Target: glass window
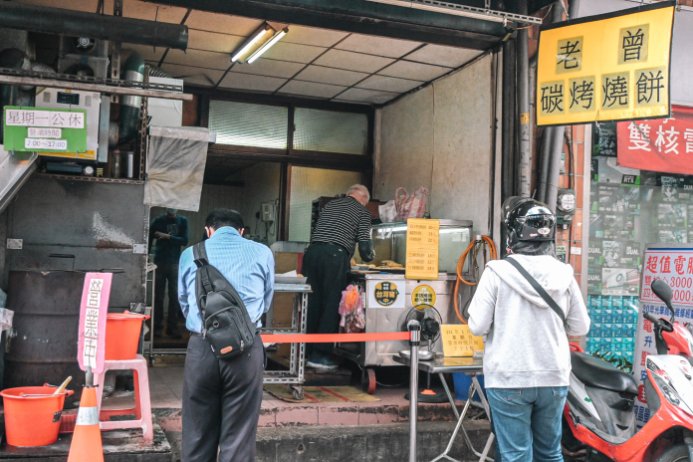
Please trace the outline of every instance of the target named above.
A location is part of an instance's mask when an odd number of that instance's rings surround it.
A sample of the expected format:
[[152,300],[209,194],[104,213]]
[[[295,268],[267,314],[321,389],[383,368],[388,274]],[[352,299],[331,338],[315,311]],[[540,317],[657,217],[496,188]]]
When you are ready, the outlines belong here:
[[291,167],[291,182],[289,212],[289,240],[306,242],[310,240],[313,200],[323,196],[332,197],[344,193],[351,185],[362,182],[363,178],[362,173],[336,170],[302,167]]
[[607,354],[617,358],[623,358],[627,367],[632,365],[642,269],[642,256],[646,243],[662,243],[683,244],[693,242],[693,176],[688,176],[631,169],[617,165],[615,123],[601,123],[594,127],[590,207],[590,230],[588,265],[588,306],[592,323],[587,342],[588,352]]
[[368,119],[366,114],[350,113],[303,108],[295,108],[295,116],[294,149],[362,155],[367,153],[368,139]]
[[209,111],[209,129],[217,133],[216,142],[220,144],[267,148],[286,149],[288,134],[288,108],[282,107],[229,101],[211,100]]

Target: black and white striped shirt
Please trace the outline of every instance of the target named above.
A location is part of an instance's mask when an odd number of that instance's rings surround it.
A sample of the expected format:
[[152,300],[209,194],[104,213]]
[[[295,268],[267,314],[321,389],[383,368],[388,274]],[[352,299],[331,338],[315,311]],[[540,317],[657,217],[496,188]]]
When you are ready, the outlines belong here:
[[356,242],[366,241],[370,240],[371,224],[371,216],[367,209],[351,196],[335,199],[326,204],[319,217],[310,243],[328,243],[340,245],[350,253],[354,253]]

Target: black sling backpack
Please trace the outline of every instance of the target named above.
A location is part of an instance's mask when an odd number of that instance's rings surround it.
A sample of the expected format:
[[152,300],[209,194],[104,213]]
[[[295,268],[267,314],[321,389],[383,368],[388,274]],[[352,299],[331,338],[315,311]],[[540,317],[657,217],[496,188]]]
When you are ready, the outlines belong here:
[[196,291],[197,301],[203,322],[202,335],[209,343],[216,357],[220,359],[229,359],[241,354],[252,346],[257,332],[256,324],[251,320],[243,301],[231,283],[221,274],[217,268],[209,264],[205,247],[205,241],[196,244],[193,248],[194,261],[197,266],[196,279]]

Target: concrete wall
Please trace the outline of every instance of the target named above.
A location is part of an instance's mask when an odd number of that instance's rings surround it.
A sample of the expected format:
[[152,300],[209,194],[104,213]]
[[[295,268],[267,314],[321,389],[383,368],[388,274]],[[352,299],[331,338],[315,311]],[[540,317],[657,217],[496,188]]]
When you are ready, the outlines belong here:
[[492,150],[492,56],[487,56],[455,73],[382,109],[380,124],[380,148],[374,178],[374,195],[382,200],[392,199],[398,186],[403,186],[410,192],[422,185],[430,189],[428,208],[433,218],[472,219],[476,233],[488,234],[489,212],[492,208],[490,197]]

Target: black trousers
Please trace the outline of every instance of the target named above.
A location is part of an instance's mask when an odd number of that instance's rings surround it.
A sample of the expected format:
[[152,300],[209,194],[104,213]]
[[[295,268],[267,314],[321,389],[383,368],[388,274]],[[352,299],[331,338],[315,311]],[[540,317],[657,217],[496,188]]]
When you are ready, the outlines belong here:
[[168,329],[174,329],[177,324],[180,311],[180,306],[178,300],[178,292],[177,288],[178,282],[178,263],[172,264],[157,264],[155,276],[155,298],[154,315],[155,328],[159,329],[163,327],[164,319],[164,294],[167,288],[168,299],[167,324]]
[[[307,333],[334,333],[338,332],[340,317],[338,311],[341,294],[347,284],[347,275],[350,269],[350,256],[345,249],[338,245],[317,243],[309,246],[303,258],[303,273],[307,278],[307,282],[311,285],[313,293],[309,297],[307,321]],[[316,352],[329,355],[333,349],[333,344],[309,344],[309,352]]]
[[220,360],[215,357],[207,341],[199,335],[192,335],[189,340],[185,362],[182,404],[182,462],[251,462],[255,460],[256,450],[256,433],[263,392],[262,385],[265,360],[264,348],[259,335],[248,352],[229,360]]

